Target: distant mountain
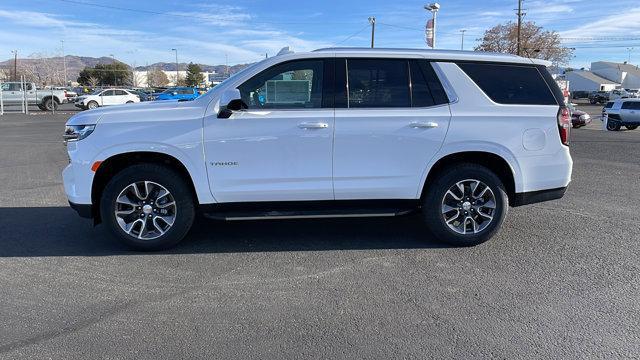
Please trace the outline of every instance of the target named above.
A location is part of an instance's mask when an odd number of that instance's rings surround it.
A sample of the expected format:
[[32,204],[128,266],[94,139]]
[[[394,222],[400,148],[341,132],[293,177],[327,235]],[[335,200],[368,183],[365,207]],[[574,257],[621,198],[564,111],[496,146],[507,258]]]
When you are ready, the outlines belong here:
[[[74,81],[78,78],[80,72],[86,67],[93,67],[99,64],[109,64],[115,61],[110,57],[89,57],[68,55],[65,56],[67,71],[67,79]],[[48,58],[18,58],[18,68],[28,67],[34,71],[51,71],[52,66],[62,72],[63,66],[63,57],[50,57]],[[141,71],[157,68],[168,71],[175,71],[176,67],[175,63],[158,62],[150,65],[142,66],[136,66],[135,69]],[[203,71],[210,72],[214,72],[224,76],[227,70],[225,65],[213,65],[199,64]],[[13,58],[5,61],[0,62],[0,69],[4,69],[12,72],[14,62]],[[229,66],[228,74],[232,74],[248,66],[248,64],[238,64]],[[188,64],[186,63],[179,63],[180,70],[185,70]]]

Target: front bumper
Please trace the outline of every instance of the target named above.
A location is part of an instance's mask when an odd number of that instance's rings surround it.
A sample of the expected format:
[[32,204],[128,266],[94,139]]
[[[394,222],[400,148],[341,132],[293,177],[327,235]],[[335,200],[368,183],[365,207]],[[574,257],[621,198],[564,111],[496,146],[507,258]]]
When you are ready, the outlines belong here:
[[80,217],[85,218],[93,218],[92,204],[79,204],[69,201],[69,204],[71,208],[77,212]]

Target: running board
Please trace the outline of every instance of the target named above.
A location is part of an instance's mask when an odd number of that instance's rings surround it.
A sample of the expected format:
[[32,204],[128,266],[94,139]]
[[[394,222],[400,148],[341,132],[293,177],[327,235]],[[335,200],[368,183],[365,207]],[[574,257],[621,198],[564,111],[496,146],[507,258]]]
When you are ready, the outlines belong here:
[[248,206],[223,204],[219,206],[211,206],[202,209],[205,217],[217,220],[233,221],[248,220],[304,219],[317,218],[348,218],[371,217],[391,217],[405,215],[414,211],[418,208],[412,204],[402,204],[402,206],[384,207],[373,206],[355,207],[350,206],[338,201],[339,202],[325,202],[309,204],[305,203],[289,203],[290,207],[284,204],[286,203],[252,204]]

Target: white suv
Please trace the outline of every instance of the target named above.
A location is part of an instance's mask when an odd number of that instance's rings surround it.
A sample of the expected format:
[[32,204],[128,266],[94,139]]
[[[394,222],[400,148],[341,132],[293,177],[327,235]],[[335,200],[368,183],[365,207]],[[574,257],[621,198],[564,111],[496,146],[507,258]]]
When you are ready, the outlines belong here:
[[238,73],[194,101],[149,103],[78,113],[68,121],[65,133],[70,161],[63,173],[66,194],[72,207],[82,215],[103,222],[119,239],[140,250],[153,250],[175,245],[188,233],[197,210],[216,219],[235,220],[316,217],[394,216],[419,211],[432,237],[456,245],[473,245],[486,241],[498,231],[509,207],[560,198],[571,180],[572,163],[568,143],[571,120],[560,91],[545,67],[549,63],[509,55],[453,51],[334,48],[299,54],[287,53],[261,61]]

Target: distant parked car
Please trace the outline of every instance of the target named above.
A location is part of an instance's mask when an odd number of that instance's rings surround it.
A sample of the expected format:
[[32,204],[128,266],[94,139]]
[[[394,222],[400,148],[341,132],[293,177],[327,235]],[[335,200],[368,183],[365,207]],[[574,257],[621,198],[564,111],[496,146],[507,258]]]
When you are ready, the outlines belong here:
[[577,128],[588,125],[591,121],[591,118],[589,114],[583,111],[577,109],[574,104],[570,103],[568,106],[570,110],[571,114],[572,127]]
[[572,91],[572,99],[579,99],[588,98],[589,96],[589,91],[583,91],[580,90],[576,91]]
[[25,83],[23,88],[23,84],[19,82],[4,82],[1,86],[2,97],[4,105],[20,105],[25,99],[28,105],[37,105],[39,109],[49,111],[57,109],[59,105],[68,102],[65,90],[45,89],[37,89],[35,83]]
[[594,91],[589,94],[588,98],[590,103],[593,104],[603,104],[609,101],[609,92],[605,91]]
[[612,100],[629,98],[630,97],[628,92],[626,90],[622,89],[615,89],[617,90],[612,90],[609,94],[608,100],[610,101]]
[[612,131],[618,131],[623,126],[630,130],[636,129],[640,124],[640,99],[620,99],[607,103],[603,110],[603,120],[607,119],[607,130]]
[[130,89],[132,90],[127,90],[139,96],[141,102],[151,101],[153,100],[151,91],[146,91],[142,89]]
[[81,96],[76,99],[75,106],[82,109],[93,109],[104,106],[119,105],[123,104],[140,102],[139,96],[127,90],[121,89],[106,89],[104,90],[98,90],[91,94]]
[[154,100],[177,100],[188,101],[196,99],[200,95],[196,88],[188,87],[174,87],[166,90],[158,95]]
[[640,98],[640,89],[624,89],[627,91],[629,99],[630,98]]

